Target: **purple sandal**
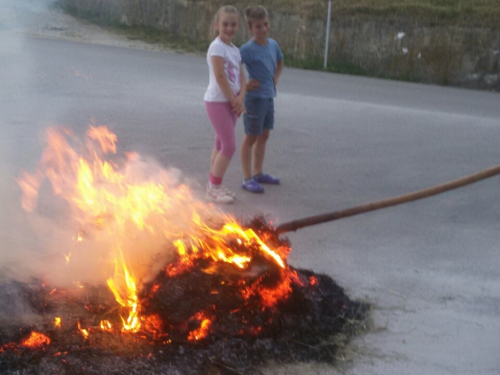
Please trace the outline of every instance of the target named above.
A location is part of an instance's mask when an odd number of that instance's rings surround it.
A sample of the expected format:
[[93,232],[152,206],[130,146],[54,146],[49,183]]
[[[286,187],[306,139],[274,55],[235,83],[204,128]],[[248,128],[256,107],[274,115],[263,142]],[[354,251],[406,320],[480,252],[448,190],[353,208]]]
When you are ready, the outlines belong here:
[[253,178],[257,183],[266,184],[278,185],[280,184],[280,180],[277,178],[270,176],[272,175],[266,174],[261,174],[257,176],[254,176]]
[[241,186],[242,188],[243,189],[253,193],[262,193],[264,192],[264,188],[257,183],[253,178],[252,180],[245,182],[244,180]]

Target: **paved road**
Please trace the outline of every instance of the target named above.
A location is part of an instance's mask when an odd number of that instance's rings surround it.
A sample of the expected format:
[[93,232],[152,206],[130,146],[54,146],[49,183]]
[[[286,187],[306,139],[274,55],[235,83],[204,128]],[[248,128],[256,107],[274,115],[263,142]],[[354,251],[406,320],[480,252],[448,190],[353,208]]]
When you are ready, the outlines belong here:
[[[374,304],[375,331],[356,340],[357,354],[343,371],[348,374],[475,375],[498,374],[500,363],[500,335],[499,178],[494,178],[435,197],[289,233],[293,248],[289,261],[292,265],[330,274],[354,298],[364,298]],[[282,178],[282,186],[268,188],[263,196],[253,196],[238,189],[241,176],[238,157],[232,161],[226,179],[226,185],[237,192],[237,203],[223,208],[243,219],[262,213],[279,223],[398,195],[461,177],[500,163],[500,94],[320,73],[286,68],[283,74],[276,103],[276,128],[270,140],[266,160],[267,171]],[[137,151],[158,160],[164,167],[178,167],[200,192],[206,178],[213,135],[201,101],[208,77],[205,59],[199,56],[121,48],[0,33],[0,130],[3,215],[2,219],[3,257],[24,244],[23,223],[18,208],[19,192],[11,181],[21,168],[32,169],[41,154],[40,136],[48,125],[64,124],[83,134],[90,120],[107,125],[118,135],[120,149]],[[276,373],[333,374],[332,368],[309,366],[272,370]],[[237,137],[242,140],[242,125],[240,120]]]

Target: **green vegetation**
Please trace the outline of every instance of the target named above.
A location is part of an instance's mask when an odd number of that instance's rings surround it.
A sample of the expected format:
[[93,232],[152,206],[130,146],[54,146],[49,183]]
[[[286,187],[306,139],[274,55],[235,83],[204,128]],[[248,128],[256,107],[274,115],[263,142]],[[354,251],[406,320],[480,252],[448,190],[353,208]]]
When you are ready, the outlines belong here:
[[[417,28],[421,27],[428,28],[436,26],[434,35],[443,35],[443,38],[435,37],[438,42],[425,50],[425,63],[437,72],[435,78],[431,74],[424,80],[444,84],[453,84],[453,77],[457,76],[457,66],[461,52],[460,39],[449,40],[445,37],[454,30],[453,26],[465,28],[458,35],[471,31],[462,44],[467,44],[468,50],[473,50],[481,39],[481,35],[491,35],[500,31],[500,0],[332,0],[332,22],[339,28],[349,28],[349,24],[362,25],[367,21],[389,25],[396,29],[401,25]],[[205,54],[209,43],[202,33],[196,38],[170,34],[153,27],[135,26],[128,26],[116,20],[110,21],[104,12],[81,10],[98,8],[75,6],[77,0],[59,0],[62,7],[69,13],[76,17],[85,19],[131,38],[162,45],[167,49],[200,54]],[[273,12],[306,18],[317,18],[321,23],[325,21],[329,0],[184,0],[184,4],[193,9],[203,9],[198,15],[206,12],[208,20],[218,7],[230,3],[242,10],[247,6],[260,4],[266,7],[273,18]],[[381,62],[386,64],[379,73],[369,72],[349,61],[329,61],[326,71],[345,74],[362,75],[375,75],[379,77],[409,81],[419,81],[424,77],[413,69],[418,57],[411,54],[404,56],[394,56]],[[317,47],[313,52],[316,56],[311,57],[311,50],[296,52],[293,46],[283,51],[289,53],[285,56],[286,66],[314,70],[324,70],[322,52]],[[150,9],[144,0],[133,0],[132,5],[133,10],[128,9],[133,16],[137,10],[139,16]],[[496,72],[495,68],[490,66],[490,57],[478,50],[482,57],[485,72]],[[306,42],[315,42],[316,35],[309,35]],[[159,5],[170,0],[157,0]]]
[[[403,17],[419,24],[431,26],[438,25],[454,25],[466,27],[484,27],[496,29],[500,28],[500,0],[332,0],[332,18],[340,18],[373,16],[395,19]],[[328,5],[328,0],[257,0],[253,1],[243,0],[232,0],[231,3],[240,8],[255,4],[264,5],[268,10],[299,14],[304,16],[325,17]],[[207,0],[216,5],[222,5],[228,2],[224,0]]]
[[415,21],[423,25],[455,25],[457,26],[499,28],[500,10],[500,0],[333,0],[337,11],[337,16],[344,15],[364,15],[390,17],[404,17]]
[[316,57],[308,59],[298,59],[286,54],[285,53],[284,60],[287,67],[291,67],[312,70],[324,70],[329,72],[345,74],[357,75],[364,76],[368,75],[366,71],[360,67],[356,65],[349,62],[329,62],[325,70],[324,67],[324,61],[321,57]]

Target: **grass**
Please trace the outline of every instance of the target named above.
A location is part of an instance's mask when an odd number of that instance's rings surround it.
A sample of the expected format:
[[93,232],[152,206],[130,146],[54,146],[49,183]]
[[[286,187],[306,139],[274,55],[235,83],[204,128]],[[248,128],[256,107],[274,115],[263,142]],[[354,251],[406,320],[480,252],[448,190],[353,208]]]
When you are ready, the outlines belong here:
[[[496,29],[500,28],[500,0],[332,0],[332,19],[342,19],[350,17],[382,17],[392,19],[403,17],[422,25],[434,26],[455,25],[466,27],[484,27]],[[327,15],[328,0],[323,0],[235,0],[231,3],[241,9],[249,5],[258,4],[265,6],[269,10],[323,18]],[[222,5],[227,1],[221,0],[209,0],[216,5]]]
[[[495,30],[500,30],[500,0],[332,0],[332,15],[333,23],[346,22],[368,18],[383,19],[383,22],[394,23],[403,22],[407,24],[418,26],[447,26],[488,28]],[[62,6],[68,13],[76,17],[85,19],[125,35],[129,38],[157,44],[172,50],[202,54],[206,53],[209,43],[205,40],[194,40],[171,34],[151,27],[135,26],[128,26],[105,19],[100,14],[93,12],[82,12],[67,6]],[[328,0],[234,0],[230,3],[243,10],[246,6],[260,4],[266,7],[272,15],[273,11],[309,17],[325,18],[327,13]],[[325,69],[323,59],[319,56],[306,59],[285,55],[286,66],[291,67],[314,70],[324,70],[336,73],[359,75],[369,75],[364,69],[350,62],[330,62]],[[211,4],[213,9],[226,4],[228,0],[206,0]],[[415,81],[416,79],[406,75],[394,77],[385,75],[381,78]],[[200,0],[185,0],[189,2],[195,2]],[[448,82],[439,82],[444,85]]]
[[500,0],[333,0],[337,15],[362,16],[360,15],[390,17],[402,17],[416,21],[420,24],[432,26],[437,25],[451,25],[467,27],[487,27],[498,29],[500,16]]
[[336,73],[356,75],[367,76],[368,74],[364,69],[356,65],[349,62],[338,62],[328,63],[326,69],[324,67],[324,61],[321,57],[316,57],[308,59],[298,59],[286,54],[285,53],[284,60],[287,67],[291,67],[304,69],[311,70],[321,70]]

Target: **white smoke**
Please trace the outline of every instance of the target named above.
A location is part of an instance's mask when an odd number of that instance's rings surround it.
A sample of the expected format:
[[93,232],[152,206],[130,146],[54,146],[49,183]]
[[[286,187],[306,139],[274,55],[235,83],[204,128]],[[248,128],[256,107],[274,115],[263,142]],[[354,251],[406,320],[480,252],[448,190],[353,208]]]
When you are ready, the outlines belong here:
[[[44,131],[49,124],[41,122],[57,116],[50,116],[65,110],[59,106],[45,107],[31,101],[36,100],[30,94],[40,79],[26,41],[33,27],[43,27],[44,19],[54,5],[55,0],[0,0],[0,149],[0,256],[0,274],[11,280],[27,281],[35,277],[67,288],[75,282],[104,283],[111,273],[110,253],[114,244],[108,239],[94,240],[98,233],[87,230],[88,240],[77,244],[74,239],[82,224],[76,221],[67,202],[54,195],[49,183],[41,187],[37,209],[33,212],[23,211],[21,207],[22,191],[15,180],[20,174],[21,169],[32,171],[36,168],[43,146],[42,140]],[[132,264],[144,264],[145,274],[139,276],[146,277],[164,264],[170,253],[163,250],[171,246],[164,237],[162,241],[133,234],[124,245],[124,250]],[[147,178],[174,186],[184,179],[178,170],[165,170],[155,162],[143,158],[135,161],[130,172],[138,178]],[[180,215],[171,215],[172,227],[180,225],[185,218]],[[25,138],[32,142],[26,146],[21,127],[30,134]],[[42,118],[39,123],[28,123],[27,119]],[[40,142],[34,145],[33,134],[39,137]],[[27,111],[35,112],[25,116]]]
[[[124,260],[128,269],[139,283],[148,281],[170,260],[175,251],[173,242],[185,233],[189,233],[192,226],[192,212],[195,211],[201,215],[217,215],[214,209],[195,198],[180,171],[175,169],[166,170],[154,161],[133,153],[120,163],[120,154],[110,161],[114,166],[116,175],[125,177],[119,184],[95,176],[94,186],[101,192],[97,195],[99,211],[96,215],[91,204],[88,212],[74,205],[74,194],[77,176],[67,172],[67,165],[61,175],[65,177],[52,193],[53,184],[46,180],[40,187],[37,202],[24,203],[30,212],[22,213],[26,219],[25,230],[29,230],[36,239],[36,253],[30,257],[36,261],[21,261],[15,267],[12,261],[7,271],[14,275],[37,276],[54,285],[68,287],[77,282],[81,284],[105,284],[108,278],[115,276],[115,260]],[[160,198],[151,212],[142,193],[147,190],[154,195],[157,191],[150,186],[160,189]],[[144,229],[136,225],[133,220],[142,210],[146,213]],[[41,167],[31,175],[51,175],[52,169],[47,172]],[[128,190],[123,190],[123,186],[130,186]],[[66,164],[74,165],[72,160]],[[71,158],[68,153],[64,158]],[[25,174],[20,179],[27,179]]]

